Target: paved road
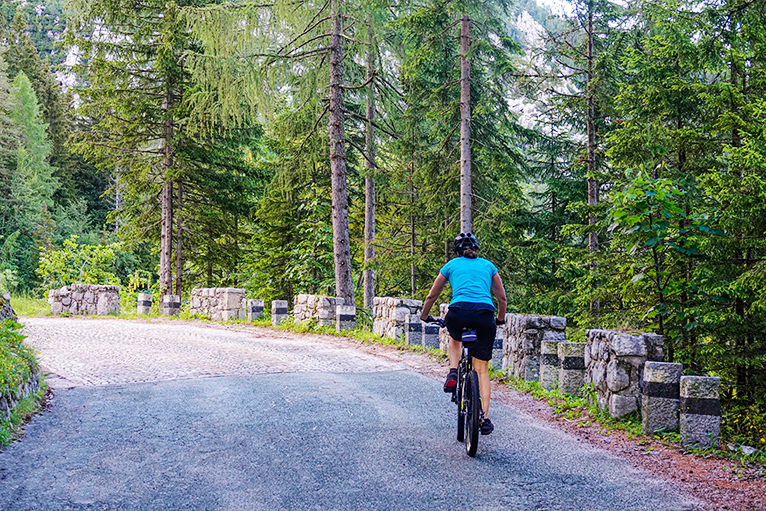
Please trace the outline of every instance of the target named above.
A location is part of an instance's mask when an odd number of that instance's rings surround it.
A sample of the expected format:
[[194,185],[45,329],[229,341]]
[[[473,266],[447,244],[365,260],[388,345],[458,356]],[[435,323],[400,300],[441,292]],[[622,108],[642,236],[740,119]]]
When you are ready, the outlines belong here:
[[[627,463],[501,405],[493,405],[494,434],[481,439],[477,458],[468,458],[454,438],[454,409],[440,389],[440,382],[404,368],[397,362],[355,351],[338,341],[229,331],[178,324],[161,325],[113,320],[27,319],[29,342],[41,350],[44,365],[64,371],[50,411],[34,419],[26,431],[26,438],[0,453],[0,510],[126,509],[131,510],[404,509],[678,510],[695,508],[667,485],[630,467]],[[142,360],[138,346],[165,338]],[[178,369],[149,370],[157,356]],[[95,346],[84,352],[74,346],[95,343],[112,345],[113,354]],[[145,368],[131,378],[131,367]],[[173,353],[187,354],[173,363]],[[306,355],[315,348],[318,357]]]

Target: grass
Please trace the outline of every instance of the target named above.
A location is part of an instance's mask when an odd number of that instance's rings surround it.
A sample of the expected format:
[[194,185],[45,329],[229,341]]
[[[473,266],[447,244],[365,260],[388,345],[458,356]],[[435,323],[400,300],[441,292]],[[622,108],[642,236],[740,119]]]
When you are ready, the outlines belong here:
[[51,316],[50,305],[48,304],[46,299],[33,297],[26,295],[13,295],[11,298],[11,304],[14,311],[19,317],[28,317]]

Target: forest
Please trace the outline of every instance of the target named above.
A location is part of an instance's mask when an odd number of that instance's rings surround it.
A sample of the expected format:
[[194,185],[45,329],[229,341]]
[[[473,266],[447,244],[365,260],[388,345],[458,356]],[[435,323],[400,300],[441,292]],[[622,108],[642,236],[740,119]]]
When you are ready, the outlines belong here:
[[482,256],[496,263],[506,287],[510,312],[565,315],[575,340],[589,328],[626,328],[665,335],[668,361],[683,362],[686,373],[720,375],[726,400],[765,413],[766,388],[766,0],[638,0],[625,3],[595,0],[540,4],[533,0],[427,0],[392,2],[341,0],[255,2],[248,0],[19,0],[0,5],[0,291],[41,298],[50,289],[73,283],[119,284],[125,291],[188,296],[193,287],[242,286],[253,297],[290,300],[298,293],[328,294],[369,309],[373,295],[423,299],[440,267],[451,257],[451,240],[461,231],[475,232]]

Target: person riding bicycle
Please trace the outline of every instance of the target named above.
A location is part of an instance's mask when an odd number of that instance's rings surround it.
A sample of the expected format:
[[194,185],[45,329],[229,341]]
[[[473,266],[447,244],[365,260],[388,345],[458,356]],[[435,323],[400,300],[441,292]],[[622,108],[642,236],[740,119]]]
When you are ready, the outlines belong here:
[[[478,375],[483,414],[480,430],[483,435],[489,435],[494,429],[488,415],[490,397],[489,362],[491,360],[497,325],[504,324],[507,305],[506,293],[496,267],[492,262],[478,257],[479,244],[477,239],[471,232],[459,234],[455,239],[453,245],[456,256],[442,267],[431,288],[423,306],[421,317],[423,321],[433,320],[430,311],[448,281],[452,287],[452,298],[445,319],[446,327],[451,337],[448,350],[450,368],[444,387],[445,392],[455,392],[457,384],[457,370],[461,354],[462,333],[465,328],[475,330],[477,335],[476,346],[470,348],[469,352],[473,359],[473,366]],[[498,298],[498,311],[496,319],[491,292]]]

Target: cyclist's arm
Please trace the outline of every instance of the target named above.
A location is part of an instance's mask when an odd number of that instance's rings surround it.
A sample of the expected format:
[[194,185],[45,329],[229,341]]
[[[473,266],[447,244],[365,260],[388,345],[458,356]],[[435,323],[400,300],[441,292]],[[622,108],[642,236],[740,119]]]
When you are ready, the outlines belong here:
[[430,313],[431,309],[443,290],[448,281],[446,277],[440,272],[439,273],[433,284],[431,289],[424,303],[421,315],[421,320],[425,321]]
[[507,299],[505,290],[498,272],[492,277],[492,290],[497,298],[498,300],[498,308],[497,319],[500,321],[505,321],[505,317],[507,308]]

